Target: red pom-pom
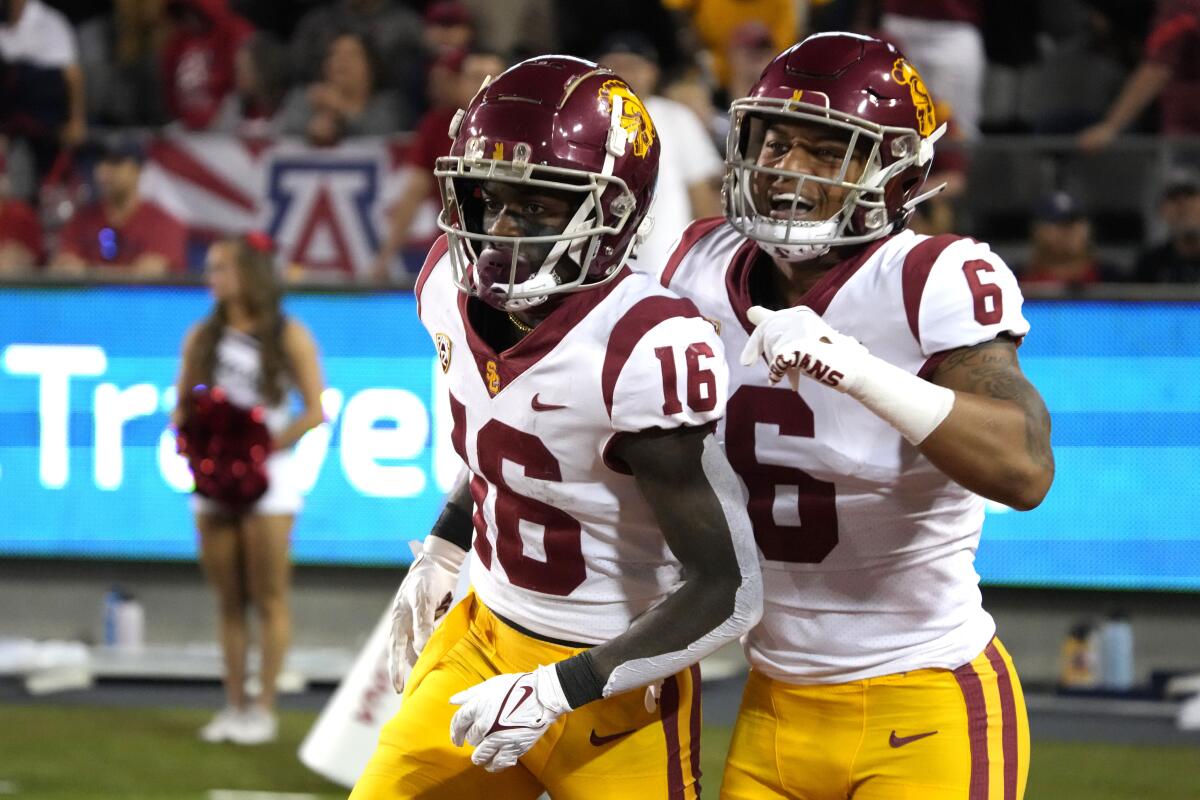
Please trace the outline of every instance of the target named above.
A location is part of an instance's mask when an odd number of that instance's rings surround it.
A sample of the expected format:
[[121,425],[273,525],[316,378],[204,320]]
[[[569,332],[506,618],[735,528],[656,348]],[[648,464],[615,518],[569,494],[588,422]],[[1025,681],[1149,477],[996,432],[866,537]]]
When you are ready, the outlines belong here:
[[187,458],[195,480],[197,493],[237,510],[250,506],[266,492],[268,485],[265,463],[270,451],[271,437],[263,421],[264,415],[260,409],[247,409],[234,405],[221,389],[198,386],[184,400],[184,423],[180,426],[177,439],[179,449]]

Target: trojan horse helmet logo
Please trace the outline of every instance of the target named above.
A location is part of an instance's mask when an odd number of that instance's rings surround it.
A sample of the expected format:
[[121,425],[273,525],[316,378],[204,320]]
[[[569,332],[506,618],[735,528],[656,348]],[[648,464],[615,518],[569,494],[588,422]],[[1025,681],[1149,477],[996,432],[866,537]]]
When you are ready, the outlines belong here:
[[916,69],[906,59],[898,58],[894,63],[891,73],[893,79],[899,84],[908,86],[912,101],[916,107],[917,129],[922,137],[928,136],[936,128],[936,120],[933,101],[930,94]]
[[599,95],[611,111],[614,96],[622,97],[622,107],[620,125],[626,132],[634,155],[643,159],[654,142],[656,135],[653,122],[640,99],[636,96],[630,87],[620,80],[608,80],[601,87]]

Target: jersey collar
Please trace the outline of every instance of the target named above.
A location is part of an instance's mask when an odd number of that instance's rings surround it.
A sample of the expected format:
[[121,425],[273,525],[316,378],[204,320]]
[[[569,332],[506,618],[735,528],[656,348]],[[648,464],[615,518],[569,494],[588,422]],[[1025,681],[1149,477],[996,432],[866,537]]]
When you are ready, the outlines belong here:
[[583,289],[566,295],[562,302],[539,324],[512,347],[498,353],[476,332],[468,313],[468,294],[458,293],[458,310],[470,349],[480,378],[490,395],[495,396],[554,349],[560,341],[631,274],[629,267],[624,266],[616,277],[596,289]]
[[[812,308],[818,315],[823,314],[838,291],[891,236],[887,236],[869,243],[850,257],[833,265],[804,293],[796,305]],[[760,256],[767,257],[754,240],[746,239],[736,250],[726,273],[726,286],[731,307],[746,332],[751,333],[755,326],[748,320],[747,311],[753,304],[749,289],[750,276]]]

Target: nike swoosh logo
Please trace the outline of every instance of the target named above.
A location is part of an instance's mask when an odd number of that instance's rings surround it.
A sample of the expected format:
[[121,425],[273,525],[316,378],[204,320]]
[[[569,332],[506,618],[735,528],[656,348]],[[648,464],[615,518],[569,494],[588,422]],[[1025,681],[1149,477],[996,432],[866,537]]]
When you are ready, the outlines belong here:
[[937,730],[904,737],[898,737],[893,729],[890,735],[889,743],[892,748],[899,748],[918,740],[932,736],[938,733]]
[[590,735],[590,743],[594,746],[599,747],[627,736],[636,732],[636,729],[631,729],[613,734],[602,736],[598,735],[594,728]]
[[505,709],[513,691],[518,687],[514,686],[502,702],[495,718],[487,733],[487,736],[499,731],[526,728],[532,727],[527,725],[510,725],[500,722],[505,718],[510,718],[533,693],[533,688],[529,686],[523,686],[519,687],[524,692],[518,701],[507,712]]
[[540,402],[540,393],[534,395],[531,401],[531,406],[534,411],[546,411],[557,410],[566,408],[566,405],[551,404]]
[[514,704],[507,714],[508,717],[515,713],[519,708],[533,693],[533,688],[529,686],[522,686],[521,688],[524,692],[520,699]]

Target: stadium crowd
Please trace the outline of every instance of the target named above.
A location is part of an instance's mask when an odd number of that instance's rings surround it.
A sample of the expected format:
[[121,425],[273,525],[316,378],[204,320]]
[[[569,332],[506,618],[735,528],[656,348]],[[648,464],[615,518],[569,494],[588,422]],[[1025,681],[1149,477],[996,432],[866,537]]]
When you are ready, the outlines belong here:
[[[920,232],[960,231],[992,239],[1027,283],[1070,287],[1104,281],[1196,283],[1200,273],[1200,0],[741,0],[615,0],[598,5],[556,0],[299,0],[8,0],[1,19],[0,275],[182,276],[202,269],[206,245],[220,236],[262,226],[281,235],[255,205],[253,225],[183,218],[186,193],[172,206],[146,174],[163,140],[237,140],[252,151],[292,140],[307,153],[331,152],[371,137],[388,139],[392,161],[372,230],[363,237],[370,255],[333,265],[311,262],[296,248],[280,247],[288,279],[408,284],[438,230],[432,219],[438,196],[432,163],[448,146],[445,130],[485,77],[532,53],[561,52],[619,65],[649,102],[665,146],[655,237],[644,250],[656,258],[690,219],[717,214],[728,102],[746,90],[772,55],[808,32],[833,29],[867,31],[898,43],[920,69],[950,129],[929,181],[948,184],[914,224]],[[1137,185],[1120,185],[1133,172]]]

